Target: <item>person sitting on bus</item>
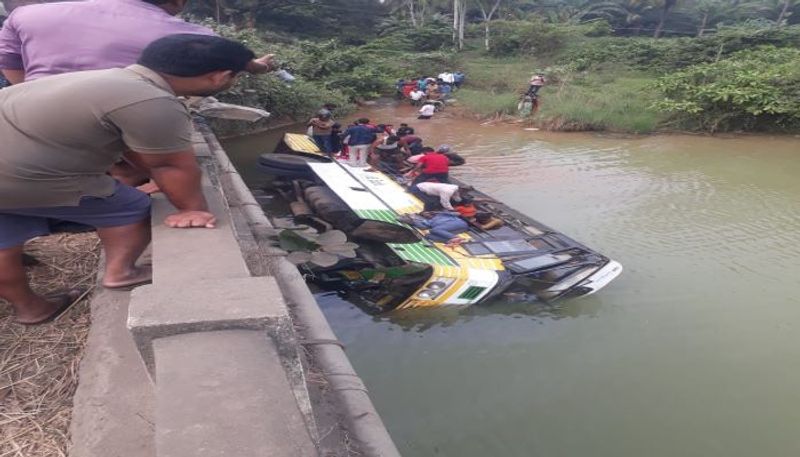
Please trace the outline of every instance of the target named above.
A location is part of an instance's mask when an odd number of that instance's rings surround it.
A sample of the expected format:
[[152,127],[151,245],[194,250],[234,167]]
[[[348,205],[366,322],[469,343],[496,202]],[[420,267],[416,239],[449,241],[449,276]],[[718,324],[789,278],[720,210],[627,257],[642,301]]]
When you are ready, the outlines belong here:
[[449,159],[443,154],[430,147],[425,147],[423,150],[424,155],[419,159],[414,169],[408,176],[416,172],[420,172],[413,181],[414,184],[434,180],[443,183],[449,182]]
[[482,230],[486,231],[502,227],[504,223],[502,219],[496,217],[488,212],[478,212],[473,219],[468,221],[472,224]]
[[443,242],[450,246],[457,245],[464,241],[458,235],[467,231],[469,226],[465,220],[456,212],[447,211],[431,212],[424,211],[419,215],[413,215],[409,218],[412,225],[421,229],[428,229],[428,234],[424,237],[430,241],[439,242]]

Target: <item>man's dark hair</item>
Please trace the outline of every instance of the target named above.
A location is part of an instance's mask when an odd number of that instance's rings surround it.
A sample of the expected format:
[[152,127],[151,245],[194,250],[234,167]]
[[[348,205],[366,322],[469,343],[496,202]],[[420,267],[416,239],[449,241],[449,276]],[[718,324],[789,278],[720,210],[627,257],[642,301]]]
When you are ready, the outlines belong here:
[[399,141],[399,137],[394,135],[391,135],[386,139],[386,143],[389,144],[393,144],[398,142]]
[[434,148],[430,147],[423,147],[422,150],[423,154],[424,153],[436,152]]
[[238,73],[244,70],[246,66],[255,56],[253,52],[238,42],[215,36],[192,34],[174,34],[161,38],[150,43],[143,51],[137,63],[157,72],[180,77],[194,77],[217,71],[230,71]]
[[357,120],[357,124],[369,124],[370,120],[367,118],[361,118]]

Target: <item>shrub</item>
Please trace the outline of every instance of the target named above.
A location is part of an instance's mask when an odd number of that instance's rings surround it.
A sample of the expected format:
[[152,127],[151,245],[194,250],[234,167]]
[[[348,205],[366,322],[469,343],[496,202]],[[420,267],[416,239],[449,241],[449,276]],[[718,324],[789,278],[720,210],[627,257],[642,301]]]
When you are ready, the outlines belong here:
[[739,52],[717,62],[698,64],[659,79],[655,86],[663,93],[665,98],[653,105],[658,109],[671,113],[682,125],[711,131],[743,129],[752,130],[774,130],[800,127],[800,49],[766,46],[755,49]]

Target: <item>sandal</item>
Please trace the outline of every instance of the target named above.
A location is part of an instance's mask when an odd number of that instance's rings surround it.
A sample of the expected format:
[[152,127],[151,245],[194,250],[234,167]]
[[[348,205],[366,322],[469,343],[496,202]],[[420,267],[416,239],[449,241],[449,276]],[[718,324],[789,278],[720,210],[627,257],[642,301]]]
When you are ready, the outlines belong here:
[[48,295],[44,297],[46,300],[58,304],[58,308],[51,314],[45,318],[34,322],[16,322],[19,324],[27,326],[32,326],[39,325],[51,322],[62,316],[87,294],[89,290],[88,288],[76,288],[64,293]]

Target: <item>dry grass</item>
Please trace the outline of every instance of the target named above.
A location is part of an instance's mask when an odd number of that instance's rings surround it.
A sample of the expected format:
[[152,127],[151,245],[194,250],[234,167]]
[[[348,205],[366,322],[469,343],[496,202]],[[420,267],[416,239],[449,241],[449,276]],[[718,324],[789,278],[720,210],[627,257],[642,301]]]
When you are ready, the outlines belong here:
[[[89,297],[84,297],[54,323],[32,327],[25,327],[14,323],[11,307],[0,300],[0,457],[46,457],[66,456],[69,439],[68,432],[72,409],[72,399],[78,382],[78,368],[90,327]],[[92,286],[95,282],[99,253],[99,241],[94,233],[78,234],[59,234],[34,240],[25,249],[42,263],[29,269],[29,275],[34,288],[38,293],[52,293],[79,286]]]

